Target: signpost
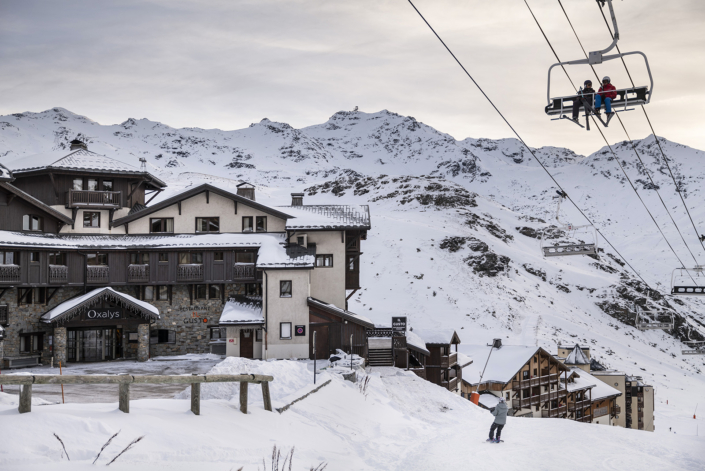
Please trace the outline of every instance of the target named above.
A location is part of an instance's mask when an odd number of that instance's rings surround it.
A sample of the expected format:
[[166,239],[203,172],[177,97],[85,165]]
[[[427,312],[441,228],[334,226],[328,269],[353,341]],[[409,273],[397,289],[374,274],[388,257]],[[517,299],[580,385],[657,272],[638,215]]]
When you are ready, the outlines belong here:
[[393,336],[405,336],[407,328],[407,317],[392,317],[392,328]]
[[316,384],[316,333],[314,330],[313,335],[313,347],[314,365],[314,384]]

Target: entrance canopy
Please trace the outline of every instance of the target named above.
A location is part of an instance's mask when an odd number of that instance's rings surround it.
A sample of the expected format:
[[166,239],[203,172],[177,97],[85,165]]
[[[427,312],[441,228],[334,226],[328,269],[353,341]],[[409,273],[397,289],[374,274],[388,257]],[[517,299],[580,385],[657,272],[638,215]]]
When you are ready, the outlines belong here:
[[249,299],[241,296],[237,296],[228,300],[225,305],[218,324],[222,326],[231,325],[263,325],[265,322],[262,312],[262,308],[261,301]]
[[160,318],[159,311],[156,307],[150,304],[139,300],[129,295],[118,292],[108,287],[95,289],[83,295],[65,301],[46,313],[41,317],[42,322],[49,323],[62,324],[72,319],[85,313],[95,312],[94,316],[106,319],[111,316],[118,318],[120,317],[120,313],[111,313],[101,309],[100,312],[95,311],[96,306],[105,301],[112,303],[125,309],[147,320],[156,320]]

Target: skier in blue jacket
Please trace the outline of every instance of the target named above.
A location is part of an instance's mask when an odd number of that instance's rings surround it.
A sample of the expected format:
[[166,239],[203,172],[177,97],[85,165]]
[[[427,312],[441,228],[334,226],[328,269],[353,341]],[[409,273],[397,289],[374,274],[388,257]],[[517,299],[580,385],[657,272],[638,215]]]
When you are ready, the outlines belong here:
[[[500,442],[501,434],[503,428],[506,423],[506,419],[508,410],[508,407],[504,399],[505,398],[500,397],[497,406],[491,409],[491,413],[495,418],[493,423],[491,426],[489,434],[489,438],[487,441],[496,443]],[[496,440],[494,437],[496,429]]]

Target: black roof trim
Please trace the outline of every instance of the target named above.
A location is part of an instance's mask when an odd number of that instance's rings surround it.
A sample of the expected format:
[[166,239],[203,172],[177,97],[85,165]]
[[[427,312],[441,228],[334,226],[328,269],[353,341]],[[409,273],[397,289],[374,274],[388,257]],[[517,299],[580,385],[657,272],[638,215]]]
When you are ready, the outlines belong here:
[[203,184],[173,196],[156,204],[147,207],[141,211],[120,218],[113,221],[113,227],[118,226],[135,220],[190,198],[206,191],[212,192],[224,197],[254,208],[271,215],[285,219],[290,219],[292,216],[276,210],[239,195],[235,194],[209,184],[205,183]]
[[66,224],[73,224],[73,219],[39,200],[9,183],[5,182],[0,182],[0,187],[1,187],[14,194],[25,201],[40,209],[51,216]]
[[308,297],[307,303],[310,306],[320,309],[325,312],[342,318],[367,328],[372,329],[375,327],[373,323],[363,320],[355,314],[349,311],[335,307],[330,304],[312,297]]

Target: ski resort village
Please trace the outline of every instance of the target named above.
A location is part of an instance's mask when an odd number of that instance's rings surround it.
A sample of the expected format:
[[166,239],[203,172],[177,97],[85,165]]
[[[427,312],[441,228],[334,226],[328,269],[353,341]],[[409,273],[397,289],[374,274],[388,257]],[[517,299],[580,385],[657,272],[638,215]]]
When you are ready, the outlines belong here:
[[[6,68],[0,103],[0,470],[75,470],[106,466],[120,470],[330,470],[391,471],[481,468],[495,470],[705,469],[705,155],[699,122],[677,125],[665,118],[689,95],[700,101],[702,92],[681,81],[702,71],[698,61],[683,62],[692,69],[677,75],[663,67],[673,58],[654,42],[653,2],[531,0],[512,4],[502,19],[495,3],[406,1],[325,6],[311,2],[189,2],[94,6],[68,0],[65,5],[0,5],[0,53]],[[684,23],[672,44],[703,29],[703,9],[668,4],[659,21]]]

